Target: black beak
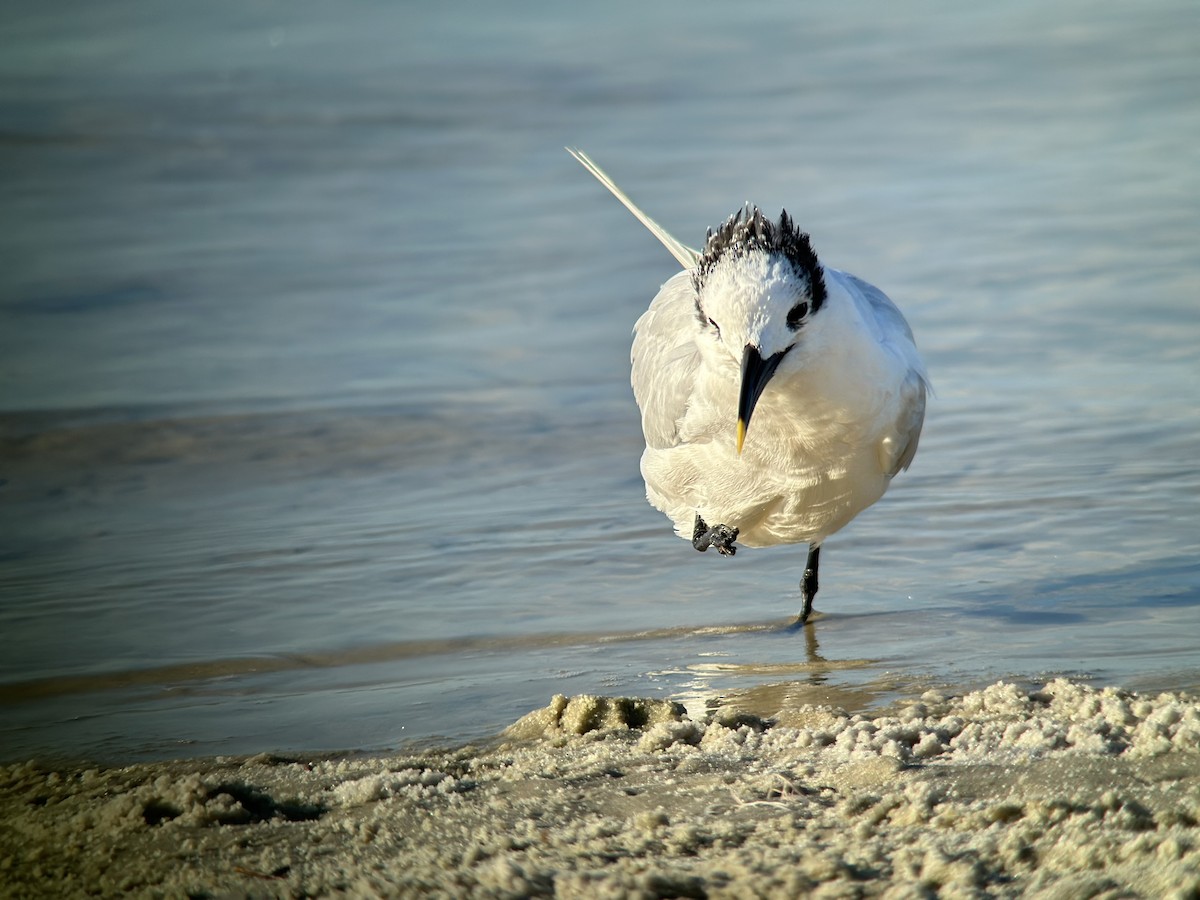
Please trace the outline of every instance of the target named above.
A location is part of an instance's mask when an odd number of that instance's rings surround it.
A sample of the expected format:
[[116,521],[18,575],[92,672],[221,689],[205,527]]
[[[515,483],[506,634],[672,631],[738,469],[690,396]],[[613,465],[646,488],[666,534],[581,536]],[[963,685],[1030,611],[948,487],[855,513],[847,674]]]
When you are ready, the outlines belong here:
[[748,426],[754,409],[766,385],[773,375],[790,347],[763,360],[758,348],[752,345],[747,345],[744,350],[739,400],[737,430],[737,453],[740,455]]

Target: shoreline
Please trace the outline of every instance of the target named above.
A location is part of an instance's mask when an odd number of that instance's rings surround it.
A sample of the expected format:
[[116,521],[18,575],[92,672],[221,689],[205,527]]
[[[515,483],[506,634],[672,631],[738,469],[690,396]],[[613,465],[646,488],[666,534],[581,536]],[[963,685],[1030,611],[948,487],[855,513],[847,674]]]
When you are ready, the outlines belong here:
[[705,722],[692,721],[678,702],[630,698],[556,697],[485,745],[383,754],[280,754],[167,761],[109,767],[24,763],[0,767],[0,893],[16,896],[157,895],[352,896],[795,896],[1191,896],[1200,895],[1200,699],[1180,693],[1144,695],[1057,679],[1034,691],[1003,682],[956,697],[930,691],[891,710],[851,714],[832,706],[797,707],[782,725],[730,707]]

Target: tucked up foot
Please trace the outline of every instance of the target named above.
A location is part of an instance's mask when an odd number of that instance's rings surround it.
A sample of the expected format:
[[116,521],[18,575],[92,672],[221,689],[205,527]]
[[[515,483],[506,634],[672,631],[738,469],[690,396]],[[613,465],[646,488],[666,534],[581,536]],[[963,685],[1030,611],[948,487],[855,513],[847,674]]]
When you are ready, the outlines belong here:
[[800,584],[803,598],[803,607],[797,618],[797,623],[802,624],[807,621],[812,611],[813,601],[818,589],[818,578],[820,546],[810,546],[804,574]]
[[694,532],[692,542],[696,550],[702,552],[706,551],[710,546],[717,550],[719,554],[729,556],[735,555],[736,551],[734,543],[739,533],[739,529],[720,524],[709,527],[697,513],[695,521]]

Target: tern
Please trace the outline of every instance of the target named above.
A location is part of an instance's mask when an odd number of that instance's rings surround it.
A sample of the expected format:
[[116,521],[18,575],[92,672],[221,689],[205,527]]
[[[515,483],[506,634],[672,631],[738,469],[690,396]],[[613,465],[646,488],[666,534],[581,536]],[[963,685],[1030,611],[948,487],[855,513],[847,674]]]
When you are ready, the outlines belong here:
[[726,557],[736,553],[735,540],[749,547],[807,543],[809,552],[800,586],[803,604],[796,623],[808,621],[817,589],[822,542],[883,496],[893,477],[912,463],[923,425],[929,381],[909,325],[895,304],[879,289],[854,275],[820,264],[809,238],[783,210],[776,221],[748,204],[707,235],[702,252],[682,244],[646,215],[585,152],[567,148],[671,253],[684,269],[665,283],[634,327],[631,380],[646,443],[640,466],[649,502],[674,522],[676,533],[702,552],[712,547]]

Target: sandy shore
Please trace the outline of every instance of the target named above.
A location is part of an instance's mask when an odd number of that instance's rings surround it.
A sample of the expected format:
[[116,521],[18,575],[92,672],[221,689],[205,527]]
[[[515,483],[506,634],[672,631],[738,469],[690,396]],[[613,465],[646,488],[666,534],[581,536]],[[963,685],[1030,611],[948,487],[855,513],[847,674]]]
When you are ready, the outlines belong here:
[[560,697],[514,724],[494,746],[378,757],[256,757],[143,764],[120,768],[48,768],[32,763],[0,768],[0,888],[6,896],[405,896],[409,895],[615,897],[885,896],[1200,897],[1200,701],[1181,695],[1142,696],[1058,680],[1033,693],[1002,683],[956,698],[931,693],[886,714],[852,716],[833,708],[807,707],[784,728],[729,709],[707,724],[692,722],[677,703],[623,698]]

